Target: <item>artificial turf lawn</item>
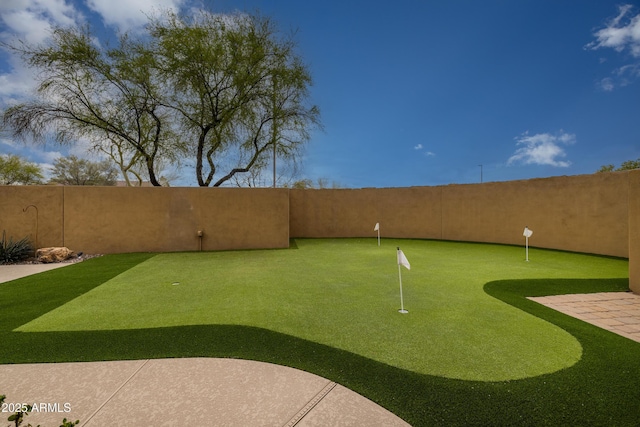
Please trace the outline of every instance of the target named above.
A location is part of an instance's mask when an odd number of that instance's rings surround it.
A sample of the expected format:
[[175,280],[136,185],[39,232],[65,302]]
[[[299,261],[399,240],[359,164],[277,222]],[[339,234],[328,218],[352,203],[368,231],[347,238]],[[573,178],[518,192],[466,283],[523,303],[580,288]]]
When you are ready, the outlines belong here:
[[[387,241],[378,249],[373,240],[298,240],[298,250],[233,252],[202,254],[135,255],[106,257],[0,286],[0,340],[11,345],[0,348],[0,363],[197,356],[240,357],[284,364],[313,372],[348,386],[395,412],[414,425],[451,424],[516,424],[622,425],[635,423],[640,397],[636,387],[639,345],[524,299],[523,295],[533,295],[627,289],[625,260],[532,249],[530,263],[524,263],[521,248],[428,241],[399,241],[412,264],[412,271],[402,271],[408,315],[398,315],[397,268],[395,264],[395,242]],[[501,328],[505,322],[481,321],[480,317],[505,319],[494,311],[507,306],[508,316],[531,333],[554,336],[548,346],[558,342],[579,342],[581,361],[570,360],[564,370],[523,380],[488,382],[448,379],[397,366],[397,359],[382,361],[376,354],[362,355],[362,351],[382,348],[380,338],[388,327],[362,330],[361,316],[374,323],[392,323],[400,332],[399,354],[415,350],[403,343],[420,324],[408,323],[413,318],[443,317],[445,323],[460,320],[474,331],[476,324],[508,334],[514,330]],[[267,318],[266,325],[203,324],[174,326],[166,319],[167,324],[143,325],[131,318],[126,330],[87,330],[108,321],[88,312],[79,317],[83,326],[74,331],[19,333],[9,331],[65,303],[75,296],[92,294],[105,289],[114,294],[112,286],[132,273],[150,275],[159,269],[158,260],[173,274],[199,271],[211,283],[236,283],[228,288],[249,288],[248,294],[219,290],[220,308],[230,304],[236,309],[223,311],[227,317],[241,313],[240,320]],[[471,339],[467,347],[480,345],[487,339],[511,340],[485,330],[476,340],[472,333],[437,341],[447,330],[434,333],[421,329],[431,340],[419,350],[443,344],[448,350],[438,350],[440,368],[459,369],[456,359],[477,351],[460,345],[460,340]],[[175,319],[182,301],[173,294],[175,303],[154,299],[152,290],[166,284],[172,293],[188,283],[170,276],[141,293],[150,299],[132,305],[160,305],[143,316]],[[296,279],[298,283],[319,282],[319,288],[302,285],[298,293],[272,290],[280,282],[287,282],[285,270],[296,268],[291,257],[276,263],[285,254],[303,254],[312,249],[313,255]],[[356,350],[340,348],[344,342],[322,343],[323,338],[348,333],[374,344]],[[317,304],[306,313],[339,311],[340,325],[323,316],[314,321],[297,315],[294,310]],[[497,372],[510,372],[497,365],[524,365],[512,355],[493,353],[484,359],[493,361]],[[259,273],[271,278],[268,272],[277,272],[264,289],[246,278]],[[340,307],[347,301],[351,304],[353,290],[364,302],[347,310]],[[44,291],[59,298],[45,307],[39,307]],[[374,285],[356,285],[363,274],[374,281]],[[286,321],[303,327],[292,327],[292,331],[277,331]],[[285,304],[274,307],[260,305],[264,298]],[[326,328],[330,334],[307,334],[313,328]],[[485,294],[483,286],[488,293],[525,311],[517,310]],[[191,263],[201,256],[214,256],[214,260]],[[455,277],[469,277],[457,290]],[[446,301],[452,298],[460,299],[455,306]],[[284,306],[294,313],[287,316],[282,312]],[[283,303],[284,294],[296,296]],[[72,308],[84,296],[65,306]],[[378,270],[372,277],[362,271]],[[515,349],[526,342],[519,337]],[[429,291],[418,292],[422,283]],[[181,276],[196,280],[196,274]],[[362,313],[374,310],[374,317]],[[178,264],[168,262],[177,256]],[[558,326],[539,321],[543,318]],[[529,317],[536,320],[527,327]]]
[[[229,324],[260,327],[349,351],[397,367],[419,373],[471,380],[497,381],[523,378],[551,372],[570,366],[579,360],[582,350],[576,339],[558,327],[514,308],[487,295],[482,288],[487,281],[509,278],[572,277],[578,269],[583,277],[608,277],[626,274],[626,263],[566,253],[541,254],[535,264],[523,262],[520,248],[495,245],[488,246],[432,241],[387,241],[380,248],[369,239],[351,240],[303,240],[298,242],[298,250],[275,250],[161,254],[151,258],[91,291],[17,329],[22,332],[138,329],[192,325]],[[404,272],[404,296],[410,315],[402,316],[396,311],[400,303],[395,249],[400,243],[413,264],[413,270]]]

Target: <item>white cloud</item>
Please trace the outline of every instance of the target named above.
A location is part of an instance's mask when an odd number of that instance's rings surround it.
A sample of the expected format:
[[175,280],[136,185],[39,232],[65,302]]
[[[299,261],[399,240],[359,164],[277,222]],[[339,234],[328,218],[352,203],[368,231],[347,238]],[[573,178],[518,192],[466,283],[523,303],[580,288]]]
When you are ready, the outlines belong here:
[[[3,0],[0,6],[0,20],[1,26],[0,39],[9,42],[20,40],[32,44],[43,43],[50,35],[51,29],[55,26],[67,26],[78,25],[84,22],[84,17],[69,3],[64,0]],[[11,105],[28,96],[36,86],[33,71],[26,68],[16,56],[8,52],[6,63],[11,66],[11,70],[0,75],[0,107]]]
[[593,50],[604,48],[612,48],[619,52],[628,49],[634,57],[640,57],[640,13],[632,16],[633,5],[626,4],[619,7],[619,14],[608,22],[605,27],[595,32],[596,41],[589,43],[586,47]]
[[547,165],[558,167],[566,167],[570,166],[571,162],[558,160],[567,156],[562,146],[574,144],[577,141],[575,135],[562,132],[558,135],[553,135],[546,133],[531,135],[525,133],[515,139],[520,147],[516,151],[509,159],[507,164],[520,163],[526,164]]
[[46,13],[54,23],[63,26],[68,26],[73,25],[84,19],[80,13],[73,7],[72,2],[68,2],[65,0],[34,0],[40,7],[42,11],[46,11]]
[[19,9],[25,7],[26,4],[28,4],[28,0],[4,0],[0,5],[0,14],[4,11],[9,10]]
[[[628,51],[633,58],[640,58],[640,12],[634,15],[634,6],[627,4],[619,7],[617,16],[607,22],[605,27],[594,32],[595,40],[585,46],[586,49],[595,50],[603,48],[613,49],[618,52],[623,52]],[[626,65],[617,69],[612,72],[612,77],[608,77],[603,79],[598,82],[598,86],[606,91],[611,91],[618,87],[622,87],[627,85],[640,76],[640,62],[637,61],[631,64]],[[600,58],[600,63],[604,62],[603,58]]]
[[32,92],[36,85],[34,77],[34,72],[26,67],[14,57],[10,57],[8,63],[12,65],[12,70],[8,73],[0,74],[0,108],[13,105],[23,99],[27,98]]
[[[41,17],[27,10],[16,10],[8,12],[2,14],[2,19],[8,29],[20,39],[30,43],[38,43],[44,41],[49,35],[51,26],[49,22]],[[6,39],[9,34],[6,33],[4,35]]]
[[630,83],[632,79],[640,77],[640,62],[636,63],[630,64],[620,67],[614,73],[619,79],[619,85],[624,86]]
[[625,65],[616,69],[612,72],[610,77],[602,78],[597,84],[601,89],[608,92],[620,87],[624,87],[633,83],[638,78],[640,78],[640,62]]
[[0,35],[4,39],[17,38],[32,43],[39,43],[44,41],[49,35],[53,25],[68,26],[75,25],[84,20],[82,16],[74,7],[63,0],[11,0],[0,7],[0,19],[4,24],[5,30]]
[[95,145],[92,141],[83,137],[81,137],[76,139],[73,145],[68,148],[69,155],[74,155],[80,158],[84,158],[88,159],[92,161],[98,161],[103,160],[107,155],[95,149],[94,150]]
[[604,90],[605,91],[613,91],[615,87],[615,84],[612,78],[608,77],[607,78],[603,78],[599,83],[600,88]]
[[160,10],[178,10],[185,0],[89,0],[88,3],[89,8],[101,15],[104,22],[107,25],[115,27],[121,32],[140,30],[148,21],[147,17]]
[[60,151],[48,151],[37,149],[33,150],[38,156],[38,157],[42,159],[47,163],[52,163],[59,158],[64,156],[62,154]]
[[[415,151],[416,150],[419,151],[419,150],[423,150],[424,146],[422,144],[418,144],[413,147]],[[424,155],[428,157],[433,156],[436,154],[430,151],[426,151],[425,153],[424,151]]]
[[0,138],[0,144],[7,145],[5,146],[11,147],[15,147],[16,143],[12,140],[4,138]]

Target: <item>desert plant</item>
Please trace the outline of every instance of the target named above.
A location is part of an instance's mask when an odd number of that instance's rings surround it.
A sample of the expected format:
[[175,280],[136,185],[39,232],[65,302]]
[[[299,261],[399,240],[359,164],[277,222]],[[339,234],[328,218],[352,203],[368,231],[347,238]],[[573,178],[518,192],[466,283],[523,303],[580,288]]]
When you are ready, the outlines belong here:
[[[9,416],[7,420],[10,421],[14,422],[16,427],[18,427],[22,425],[25,416],[28,415],[29,411],[32,409],[30,405],[25,406],[25,411],[19,411]],[[29,424],[25,427],[33,427],[31,426],[33,425]],[[40,425],[39,425],[35,427],[40,427]]]
[[33,252],[33,248],[28,237],[22,239],[14,242],[12,238],[6,239],[6,233],[4,230],[0,242],[0,264],[6,264],[21,261],[29,257]]

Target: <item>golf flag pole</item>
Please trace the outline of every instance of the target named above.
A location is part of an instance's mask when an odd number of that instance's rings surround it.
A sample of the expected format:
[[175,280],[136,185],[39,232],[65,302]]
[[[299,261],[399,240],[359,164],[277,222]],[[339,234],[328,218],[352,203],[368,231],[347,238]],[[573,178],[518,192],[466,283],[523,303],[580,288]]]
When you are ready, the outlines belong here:
[[402,281],[401,266],[403,266],[410,270],[410,266],[409,262],[402,251],[397,246],[397,255],[398,267],[399,277],[400,289],[401,309],[397,311],[403,314],[409,313],[404,309],[403,298]]
[[526,225],[523,234],[523,235],[525,238],[526,246],[525,244],[526,250],[526,259],[527,263],[529,261],[528,256],[528,242],[529,238],[533,233],[533,231],[529,229],[528,228]]
[[380,245],[380,230],[379,223],[376,223],[375,228],[374,226],[374,231],[377,231],[378,245],[379,247]]

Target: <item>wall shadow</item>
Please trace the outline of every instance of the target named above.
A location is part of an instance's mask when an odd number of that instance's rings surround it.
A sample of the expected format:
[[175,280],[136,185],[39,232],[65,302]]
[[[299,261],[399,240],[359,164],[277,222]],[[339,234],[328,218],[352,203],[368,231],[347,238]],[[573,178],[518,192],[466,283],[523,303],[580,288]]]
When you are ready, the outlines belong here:
[[87,361],[190,357],[218,357],[256,360],[301,369],[335,381],[380,404],[415,426],[530,425],[637,425],[640,408],[640,388],[636,385],[640,368],[640,344],[525,299],[529,296],[628,290],[627,278],[588,279],[501,280],[487,283],[484,288],[488,294],[565,329],[579,340],[583,348],[583,358],[571,367],[551,374],[520,380],[501,382],[463,381],[415,373],[372,360],[362,356],[306,340],[260,328],[237,325],[204,325],[128,330],[30,333],[11,332],[17,327],[88,291],[155,254],[124,255],[114,263],[112,255],[105,263],[99,258],[25,279],[0,284],[0,364]]
[[249,359],[278,364],[308,371],[344,385],[390,410],[414,426],[435,425],[636,425],[640,399],[640,390],[637,386],[637,374],[640,370],[639,344],[567,316],[528,300],[524,296],[564,293],[625,290],[626,279],[584,280],[527,280],[490,282],[484,289],[493,296],[562,327],[578,338],[584,349],[583,359],[574,366],[555,373],[527,379],[503,382],[483,382],[456,380],[420,374],[397,368],[343,350],[260,328],[235,325],[204,325],[130,330],[30,333],[0,332],[0,363],[62,362],[185,357],[216,357]]

